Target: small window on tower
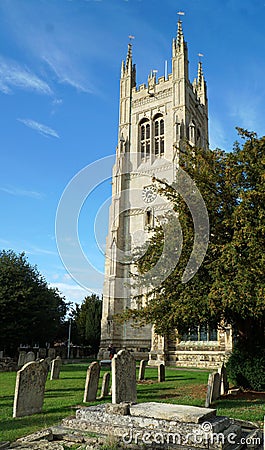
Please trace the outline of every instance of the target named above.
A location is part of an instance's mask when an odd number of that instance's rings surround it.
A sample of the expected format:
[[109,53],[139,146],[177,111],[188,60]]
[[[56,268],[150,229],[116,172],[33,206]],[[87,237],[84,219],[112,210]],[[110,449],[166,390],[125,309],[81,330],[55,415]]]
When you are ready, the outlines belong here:
[[145,118],[140,122],[139,127],[139,138],[138,136],[139,142],[139,149],[141,156],[141,160],[143,161],[148,158],[150,158],[150,125],[149,120]]
[[146,210],[145,217],[145,226],[150,227],[153,225],[153,217],[151,209],[147,209],[149,210]]
[[153,121],[154,145],[154,153],[156,157],[161,156],[163,155],[165,150],[164,147],[164,133],[165,129],[163,115],[160,113],[154,117]]

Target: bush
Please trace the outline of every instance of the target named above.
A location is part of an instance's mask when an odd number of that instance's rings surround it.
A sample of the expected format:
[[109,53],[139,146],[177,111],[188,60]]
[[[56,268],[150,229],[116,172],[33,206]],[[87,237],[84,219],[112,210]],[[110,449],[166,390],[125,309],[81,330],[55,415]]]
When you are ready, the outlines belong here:
[[243,349],[235,348],[232,353],[228,361],[226,366],[228,375],[231,381],[236,384],[236,385],[245,389],[251,389],[259,391],[265,389],[265,349],[257,349],[250,353]]

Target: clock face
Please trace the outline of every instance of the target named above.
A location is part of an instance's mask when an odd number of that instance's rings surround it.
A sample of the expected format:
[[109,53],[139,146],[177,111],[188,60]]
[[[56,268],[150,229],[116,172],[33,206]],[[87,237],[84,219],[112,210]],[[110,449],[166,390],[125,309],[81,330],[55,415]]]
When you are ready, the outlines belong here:
[[147,186],[143,188],[142,195],[142,197],[145,203],[151,203],[155,200],[157,196],[157,192],[156,187],[151,185],[152,186]]

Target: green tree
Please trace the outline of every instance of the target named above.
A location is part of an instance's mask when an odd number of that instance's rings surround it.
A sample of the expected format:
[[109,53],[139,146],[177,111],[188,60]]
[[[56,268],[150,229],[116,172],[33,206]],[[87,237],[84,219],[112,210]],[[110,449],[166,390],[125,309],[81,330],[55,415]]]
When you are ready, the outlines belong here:
[[239,128],[238,133],[246,140],[242,146],[237,142],[230,158],[230,172],[237,194],[237,204],[227,219],[232,232],[231,240],[225,245],[219,256],[217,264],[212,270],[214,281],[210,294],[212,308],[215,314],[226,317],[237,331],[239,344],[246,349],[253,352],[255,347],[260,346],[265,347],[265,279],[264,275],[265,261],[265,137],[258,139],[256,134]]
[[[247,141],[242,145],[236,144],[233,153],[226,153],[219,150],[209,151],[187,147],[186,151],[182,152],[180,162],[182,167],[194,181],[206,204],[210,222],[210,238],[206,256],[196,275],[186,283],[182,283],[182,277],[193,249],[194,235],[193,219],[186,203],[178,193],[185,180],[179,172],[175,185],[170,186],[160,181],[160,194],[165,196],[171,202],[173,210],[177,211],[183,235],[183,245],[180,258],[174,270],[162,282],[149,292],[146,303],[137,310],[129,310],[123,315],[122,320],[132,318],[142,324],[147,322],[154,323],[156,330],[159,334],[168,334],[176,327],[181,335],[196,324],[224,325],[228,323],[232,325],[237,335],[238,341],[251,348],[259,342],[264,345],[265,313],[264,291],[265,287],[264,269],[265,253],[265,206],[264,202],[265,176],[265,138],[257,139],[254,133],[238,130]],[[145,254],[137,263],[139,274],[135,282],[148,289],[156,281],[153,275],[149,281],[148,275],[161,256],[165,243],[164,234],[165,226],[156,228],[148,243]],[[173,219],[169,216],[166,224],[169,243],[169,251],[178,252],[178,243],[174,237],[176,230]],[[188,205],[196,206],[196,197],[191,189]],[[167,271],[167,261],[164,261],[164,270]],[[197,250],[200,254],[200,245]]]
[[97,353],[100,343],[101,327],[102,305],[102,300],[95,294],[91,295],[86,297],[81,305],[82,306],[76,305],[75,320],[77,331],[81,344],[92,347],[91,348],[92,353]]
[[20,343],[32,345],[36,343],[43,346],[46,341],[50,342],[57,337],[66,314],[67,306],[64,299],[57,289],[48,287],[47,283],[44,278],[39,272],[36,266],[30,265],[24,253],[18,254],[11,250],[7,251],[3,250],[0,253],[0,316],[1,320],[0,331],[0,348],[4,349],[8,352],[14,353]]

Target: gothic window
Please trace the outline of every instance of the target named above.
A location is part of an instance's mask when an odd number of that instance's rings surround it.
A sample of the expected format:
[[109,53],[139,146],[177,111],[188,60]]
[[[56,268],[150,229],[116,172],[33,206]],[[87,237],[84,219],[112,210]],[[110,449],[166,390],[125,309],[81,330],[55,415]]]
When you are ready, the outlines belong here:
[[153,121],[154,137],[154,153],[156,157],[165,155],[164,154],[164,120],[162,114],[158,114],[154,117]]
[[211,328],[207,323],[206,325],[202,325],[189,329],[189,332],[182,336],[182,340],[185,341],[217,341],[217,329],[213,328]]
[[150,138],[150,125],[148,121],[148,119],[144,119],[140,122],[139,127],[140,147],[141,159],[144,160],[150,158],[150,154],[151,150],[150,145],[151,147]]

